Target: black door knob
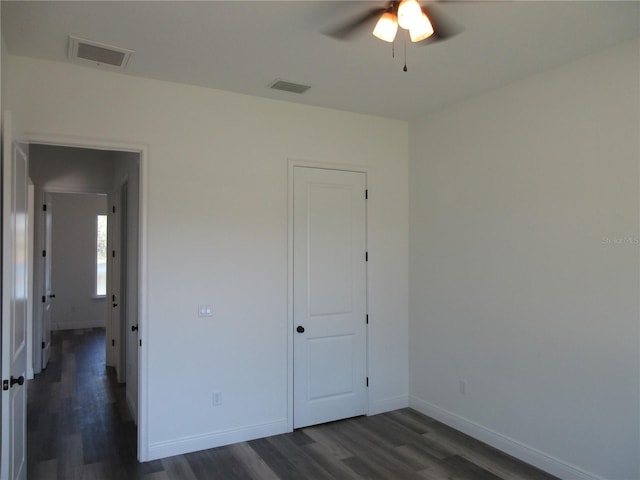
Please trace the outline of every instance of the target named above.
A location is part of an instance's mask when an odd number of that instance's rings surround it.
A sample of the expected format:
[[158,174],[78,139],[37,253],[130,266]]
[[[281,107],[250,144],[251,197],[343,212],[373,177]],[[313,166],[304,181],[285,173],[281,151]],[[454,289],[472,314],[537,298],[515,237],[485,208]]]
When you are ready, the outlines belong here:
[[303,326],[298,326],[296,330],[299,333],[303,333],[305,330]]
[[113,307],[117,307],[119,305],[117,303],[113,303]]
[[134,332],[138,330],[138,325],[132,325],[131,327],[131,331]]
[[10,386],[12,387],[16,384],[20,385],[21,387],[24,383],[24,377],[22,376],[15,378],[12,376],[10,378]]
[[55,294],[51,294],[50,293],[49,298],[54,298],[57,296]]

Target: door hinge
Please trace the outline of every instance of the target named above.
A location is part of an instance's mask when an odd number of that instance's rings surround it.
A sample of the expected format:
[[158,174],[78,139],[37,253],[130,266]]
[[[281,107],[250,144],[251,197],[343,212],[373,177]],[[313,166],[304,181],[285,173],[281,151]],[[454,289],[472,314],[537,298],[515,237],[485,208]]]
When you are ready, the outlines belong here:
[[5,391],[9,390],[9,380],[3,380],[3,385],[2,389]]
[[46,257],[46,250],[43,250],[42,252],[42,256],[45,257]]
[[112,213],[114,213],[115,215],[116,211],[116,207],[114,206],[112,206]]
[[369,251],[365,252],[365,261],[368,262],[368,252]]
[[46,296],[43,295],[42,298],[42,303],[46,303]]
[[366,323],[368,326],[369,322],[369,316],[370,315],[366,314]]
[[370,378],[366,377],[366,386],[369,387],[369,379]]
[[141,348],[142,344],[142,342],[140,339],[139,341],[139,345]]
[[45,212],[47,211],[47,205],[45,204],[43,204],[43,206],[42,210]]
[[44,349],[46,346],[45,342],[43,341],[41,344],[41,348]]
[[115,346],[115,339],[112,339],[111,345],[114,346]]
[[115,258],[116,256],[116,252],[114,249],[112,252],[112,258]]
[[368,199],[368,189],[365,189],[365,199]]
[[115,294],[112,294],[112,302],[115,302],[116,298]]

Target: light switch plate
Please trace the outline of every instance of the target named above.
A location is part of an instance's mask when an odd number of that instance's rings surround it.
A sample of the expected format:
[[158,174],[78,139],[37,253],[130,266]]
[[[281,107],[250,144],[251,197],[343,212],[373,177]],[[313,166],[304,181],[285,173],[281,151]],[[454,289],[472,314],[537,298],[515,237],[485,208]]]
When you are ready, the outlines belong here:
[[199,304],[198,307],[198,316],[201,317],[208,317],[213,316],[213,309],[211,304]]

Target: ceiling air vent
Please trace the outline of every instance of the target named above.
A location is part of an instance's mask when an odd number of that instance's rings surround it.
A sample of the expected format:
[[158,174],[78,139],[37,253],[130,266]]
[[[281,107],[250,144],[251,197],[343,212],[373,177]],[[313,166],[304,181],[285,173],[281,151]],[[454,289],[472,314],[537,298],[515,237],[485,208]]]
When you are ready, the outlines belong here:
[[270,89],[280,90],[298,94],[302,94],[312,87],[311,86],[300,84],[295,83],[282,80],[277,80],[268,86]]
[[135,51],[119,47],[116,47],[71,36],[69,38],[69,58],[83,62],[90,62],[99,66],[105,65],[121,69],[125,69],[133,52]]

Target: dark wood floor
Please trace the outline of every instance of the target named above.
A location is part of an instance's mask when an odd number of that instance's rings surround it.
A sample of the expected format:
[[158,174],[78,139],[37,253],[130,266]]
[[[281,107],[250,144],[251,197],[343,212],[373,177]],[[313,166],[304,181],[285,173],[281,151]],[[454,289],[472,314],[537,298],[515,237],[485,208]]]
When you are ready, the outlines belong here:
[[104,366],[104,331],[100,329],[54,332],[51,362],[46,370],[30,382],[28,394],[28,479],[88,480],[93,479],[198,480],[202,479],[239,480],[313,479],[434,480],[446,479],[465,480],[522,480],[555,478],[479,442],[411,409],[405,409],[369,417],[361,417],[302,429],[295,432],[140,464],[136,460],[136,430],[124,406],[124,387],[116,383],[114,371]]

